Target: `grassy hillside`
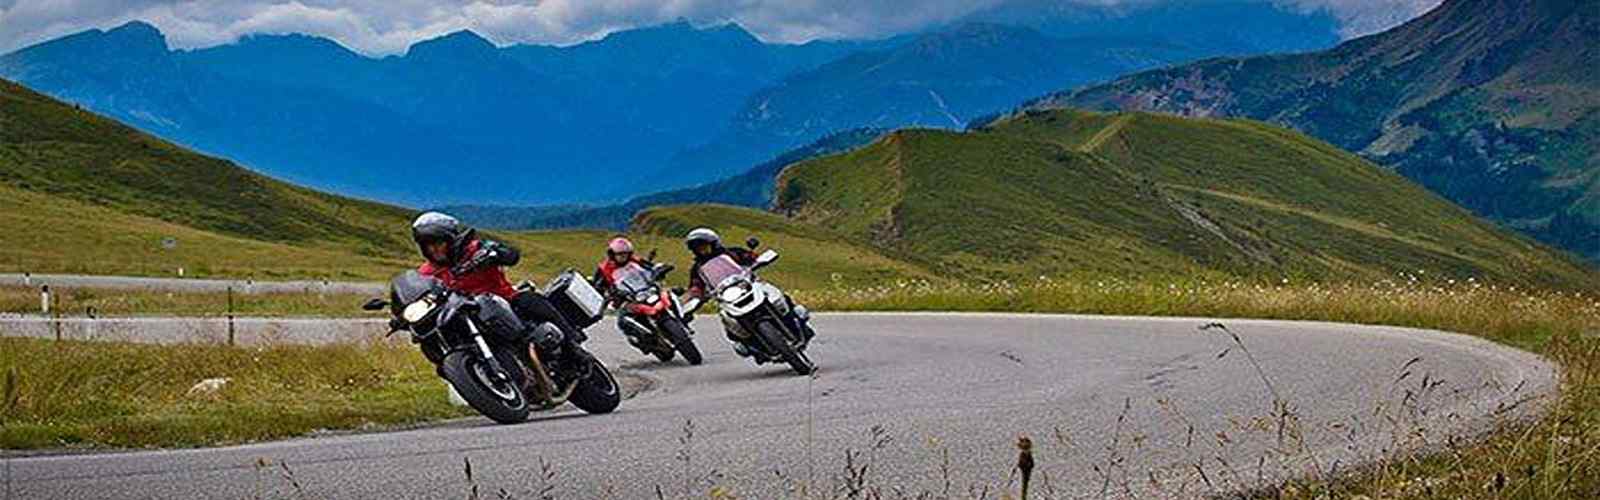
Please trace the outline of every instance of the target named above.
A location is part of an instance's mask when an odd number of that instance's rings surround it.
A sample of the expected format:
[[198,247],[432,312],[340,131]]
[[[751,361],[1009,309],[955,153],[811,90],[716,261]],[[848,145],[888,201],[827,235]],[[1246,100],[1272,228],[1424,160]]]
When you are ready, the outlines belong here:
[[[369,256],[359,253],[360,246],[346,243],[300,244],[267,241],[205,230],[146,216],[135,215],[109,207],[0,184],[0,234],[10,235],[0,247],[0,272],[64,273],[171,276],[182,266],[186,276],[215,276],[273,278],[329,278],[341,280],[366,280],[382,278],[409,261],[409,257],[396,255],[395,243]],[[165,249],[161,242],[166,236],[177,240],[176,248]],[[404,222],[394,223],[396,234],[404,237]]]
[[1198,120],[1146,114],[1096,114],[1071,111],[1047,111],[1022,114],[969,134],[923,130],[898,131],[864,149],[795,165],[780,178],[775,205],[799,221],[835,229],[947,274],[973,273],[990,276],[1086,273],[1126,275],[1187,275],[1217,272],[1237,276],[1382,279],[1411,274],[1526,282],[1563,287],[1593,287],[1597,274],[1573,260],[1473,218],[1466,211],[1362,159],[1296,133],[1249,121]]
[[1383,33],[1354,39],[1328,51],[1234,59],[1216,59],[1126,76],[1110,83],[1062,92],[1042,99],[1036,106],[1151,111],[1211,117],[1246,117],[1289,126],[1380,163],[1479,214],[1557,246],[1600,260],[1600,81],[1593,69],[1600,58],[1600,0],[1447,0],[1427,14]]

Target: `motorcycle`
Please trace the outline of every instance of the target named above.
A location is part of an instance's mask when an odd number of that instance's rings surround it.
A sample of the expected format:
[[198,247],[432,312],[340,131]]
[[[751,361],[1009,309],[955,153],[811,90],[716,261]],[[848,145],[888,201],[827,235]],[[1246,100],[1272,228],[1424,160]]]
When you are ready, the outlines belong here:
[[643,352],[654,356],[662,362],[670,361],[679,352],[690,365],[700,365],[704,359],[692,338],[694,333],[687,319],[686,310],[677,295],[662,287],[661,283],[674,267],[666,264],[652,265],[649,269],[637,262],[631,262],[613,272],[614,284],[611,295],[621,311],[618,321],[619,327],[631,345]]
[[[523,422],[535,408],[547,411],[568,402],[590,414],[611,413],[621,401],[621,390],[609,370],[594,356],[583,356],[589,366],[566,366],[541,360],[551,353],[531,353],[527,345],[508,345],[506,333],[520,331],[525,326],[505,299],[493,294],[468,295],[448,288],[439,280],[410,270],[391,279],[389,299],[373,298],[361,306],[367,311],[390,309],[389,335],[406,330],[425,357],[436,366],[436,372],[476,411],[501,424]],[[567,292],[575,282],[588,289],[587,282],[570,271],[555,279],[545,293],[572,323],[585,327],[598,319],[578,317],[573,311],[598,310],[599,304],[578,304],[573,297],[584,297],[580,290]],[[541,336],[562,334],[551,324],[539,324],[535,334]],[[539,293],[526,282],[519,289],[532,293]],[[532,402],[523,387],[535,387]],[[597,301],[598,294],[589,289]]]
[[[777,252],[769,249],[758,256],[755,263],[749,267],[739,264],[731,255],[721,255],[702,264],[699,270],[704,283],[712,285],[711,294],[719,306],[719,316],[730,340],[735,343],[735,351],[759,364],[784,361],[799,375],[809,375],[817,368],[805,352],[814,332],[809,325],[809,314],[804,308],[793,304],[781,289],[759,278],[755,272],[770,265],[780,257]],[[692,313],[705,303],[697,298],[691,300],[685,309]],[[746,245],[753,251],[760,243],[752,237]]]

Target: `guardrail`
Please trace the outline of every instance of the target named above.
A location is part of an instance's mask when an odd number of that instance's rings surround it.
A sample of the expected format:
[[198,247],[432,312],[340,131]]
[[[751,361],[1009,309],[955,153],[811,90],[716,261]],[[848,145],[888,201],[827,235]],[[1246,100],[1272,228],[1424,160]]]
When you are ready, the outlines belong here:
[[88,318],[82,317],[60,318],[15,315],[0,318],[0,337],[25,337],[64,340],[115,341],[163,344],[190,343],[209,343],[243,345],[297,344],[317,345],[380,340],[387,331],[387,321],[383,319],[283,318],[237,318],[215,317],[193,318]]

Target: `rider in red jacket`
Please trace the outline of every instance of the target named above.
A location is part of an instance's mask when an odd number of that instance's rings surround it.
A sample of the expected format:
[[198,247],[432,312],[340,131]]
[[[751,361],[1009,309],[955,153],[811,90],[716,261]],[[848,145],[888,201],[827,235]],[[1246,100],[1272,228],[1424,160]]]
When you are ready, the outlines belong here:
[[630,263],[636,263],[648,269],[653,265],[649,262],[636,257],[634,244],[625,237],[617,237],[608,242],[606,253],[606,257],[598,264],[595,272],[590,281],[598,291],[605,292],[615,285],[614,272]]
[[[413,238],[426,261],[417,268],[419,273],[439,279],[450,289],[469,294],[494,294],[507,300],[516,314],[527,323],[522,332],[514,332],[513,342],[528,342],[547,352],[557,353],[562,362],[580,362],[583,351],[576,346],[583,338],[583,333],[575,327],[544,297],[536,293],[515,291],[501,267],[515,266],[520,260],[520,253],[514,247],[495,241],[478,237],[476,231],[448,215],[436,212],[427,212],[418,217],[412,225]],[[550,323],[562,332],[561,338],[535,338],[535,324]]]

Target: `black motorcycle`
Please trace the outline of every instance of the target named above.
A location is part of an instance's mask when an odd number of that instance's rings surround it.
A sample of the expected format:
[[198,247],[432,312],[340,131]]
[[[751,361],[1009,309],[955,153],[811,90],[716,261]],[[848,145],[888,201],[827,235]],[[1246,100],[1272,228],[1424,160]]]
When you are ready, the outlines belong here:
[[[551,353],[531,354],[527,345],[508,345],[506,332],[520,331],[524,326],[505,299],[493,294],[468,295],[448,288],[439,280],[412,270],[392,278],[389,299],[375,298],[363,305],[363,310],[391,309],[390,334],[409,330],[412,340],[437,371],[473,409],[501,424],[523,422],[534,409],[551,409],[568,402],[593,415],[611,412],[620,404],[621,390],[609,370],[594,356],[584,356],[588,366],[568,366],[544,361]],[[547,287],[546,294],[574,324],[586,326],[598,318],[572,318],[569,311],[595,308],[574,306],[565,290],[575,281],[587,288],[587,282],[568,271]],[[537,335],[562,335],[553,325],[539,324]],[[533,403],[522,388],[536,387]],[[523,292],[539,293],[524,283]]]
[[688,322],[686,311],[678,296],[660,284],[673,268],[670,264],[655,264],[648,267],[637,262],[631,262],[613,272],[614,284],[611,288],[612,300],[616,302],[620,313],[618,323],[630,344],[644,353],[652,355],[663,362],[669,361],[679,352],[690,365],[700,365],[704,360],[693,340],[693,331]]

